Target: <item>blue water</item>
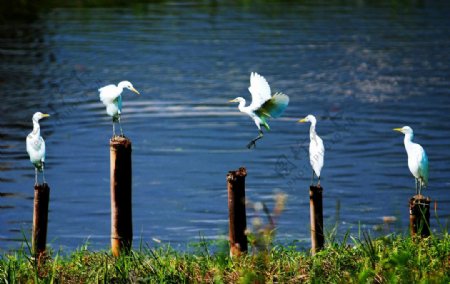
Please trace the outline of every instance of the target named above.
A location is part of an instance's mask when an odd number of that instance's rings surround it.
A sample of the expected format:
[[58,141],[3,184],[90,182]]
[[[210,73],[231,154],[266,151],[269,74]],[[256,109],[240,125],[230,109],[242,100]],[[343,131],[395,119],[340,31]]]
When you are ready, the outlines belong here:
[[[47,144],[47,180],[51,188],[48,239],[49,245],[56,248],[74,249],[88,242],[93,249],[106,249],[110,242],[109,142],[112,130],[111,122],[98,98],[97,87],[127,79],[143,94],[125,93],[122,120],[124,132],[133,142],[133,221],[135,245],[141,240],[153,246],[156,240],[181,248],[203,236],[207,239],[226,239],[228,232],[226,173],[242,166],[247,168],[247,197],[252,202],[264,202],[273,209],[275,195],[281,192],[288,195],[285,210],[277,220],[276,241],[288,243],[299,239],[306,248],[309,244],[309,206],[308,189],[311,173],[307,156],[308,126],[295,122],[311,112],[318,118],[317,130],[326,146],[325,165],[322,173],[325,224],[330,231],[336,223],[340,234],[368,230],[375,234],[408,231],[408,201],[414,192],[414,180],[408,169],[402,135],[391,128],[409,125],[415,130],[415,140],[424,146],[430,161],[430,181],[426,194],[433,198],[432,227],[437,233],[447,230],[450,219],[450,79],[450,4],[424,1],[417,4],[317,3],[275,3],[262,1],[257,4],[238,2],[210,4],[193,2],[145,4],[119,8],[56,8],[42,11],[37,21],[4,23],[0,26],[0,113],[0,251],[21,246],[24,234],[29,239],[32,219],[34,171],[25,151],[25,137],[32,130],[31,116],[36,111],[49,112],[52,116],[40,124]],[[250,72],[257,72],[266,77],[273,91],[281,91],[290,96],[290,104],[282,118],[269,122],[272,130],[259,141],[255,150],[247,150],[245,146],[258,133],[253,122],[227,101],[240,95],[250,100],[248,89]],[[382,224],[384,215],[398,217],[394,224]],[[248,206],[249,221],[258,214]],[[434,213],[434,200],[437,206],[440,228]]]

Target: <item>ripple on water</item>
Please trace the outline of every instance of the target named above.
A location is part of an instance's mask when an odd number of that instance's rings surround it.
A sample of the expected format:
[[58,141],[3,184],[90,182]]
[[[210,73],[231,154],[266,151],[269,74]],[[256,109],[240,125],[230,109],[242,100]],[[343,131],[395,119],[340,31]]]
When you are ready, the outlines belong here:
[[[0,27],[0,73],[2,92],[0,135],[0,211],[0,247],[17,246],[31,225],[34,172],[26,154],[24,138],[32,129],[31,116],[37,109],[53,115],[42,123],[42,132],[47,144],[47,179],[51,186],[52,197],[48,239],[54,247],[65,246],[74,249],[88,240],[94,248],[106,248],[109,243],[109,224],[105,221],[109,211],[109,142],[112,132],[111,120],[98,98],[98,87],[125,80],[131,80],[142,96],[124,91],[122,123],[124,131],[133,141],[133,208],[136,239],[151,243],[156,239],[178,246],[199,238],[199,231],[207,239],[223,238],[227,233],[226,172],[242,166],[247,166],[247,196],[251,202],[264,201],[272,209],[274,192],[287,192],[286,211],[280,216],[277,237],[281,240],[308,240],[308,218],[298,218],[308,213],[308,189],[311,172],[307,156],[308,126],[295,123],[298,119],[312,112],[319,120],[317,131],[325,141],[326,155],[322,179],[324,189],[324,214],[327,220],[339,222],[339,233],[368,229],[380,224],[380,216],[395,215],[400,219],[394,226],[397,231],[408,226],[400,220],[408,220],[406,203],[412,192],[413,181],[408,169],[401,135],[391,129],[409,124],[416,131],[415,139],[425,147],[430,159],[430,196],[437,201],[441,224],[450,217],[450,200],[445,190],[449,184],[449,95],[449,50],[447,4],[437,7],[429,2],[424,9],[413,4],[402,10],[401,18],[389,4],[380,5],[341,3],[334,4],[302,3],[252,5],[252,9],[232,3],[221,3],[215,6],[199,4],[154,3],[140,11],[124,8],[95,8],[51,9],[36,23],[20,24],[20,33],[7,32],[15,28],[7,24]],[[273,91],[283,91],[291,97],[290,105],[281,119],[270,121],[271,129],[251,152],[244,147],[258,133],[253,122],[227,101],[238,96],[251,99],[247,89],[251,71],[261,72],[269,82]]]

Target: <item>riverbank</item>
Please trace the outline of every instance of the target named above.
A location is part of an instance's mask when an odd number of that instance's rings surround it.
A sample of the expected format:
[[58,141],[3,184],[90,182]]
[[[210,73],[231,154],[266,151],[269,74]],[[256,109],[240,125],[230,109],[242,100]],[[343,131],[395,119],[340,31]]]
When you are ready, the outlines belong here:
[[[298,283],[302,282],[331,283],[450,283],[450,240],[449,233],[438,237],[434,236],[424,239],[412,239],[408,237],[393,235],[372,240],[366,233],[359,238],[349,236],[342,242],[327,242],[325,249],[314,256],[305,251],[300,251],[294,246],[275,246],[267,251],[260,251],[235,259],[229,257],[226,243],[214,244],[203,242],[191,246],[190,252],[180,252],[168,247],[153,248],[142,246],[128,255],[115,258],[107,251],[92,251],[86,246],[67,254],[63,252],[54,253],[41,268],[37,268],[26,249],[8,253],[0,256],[0,283],[7,283],[83,283],[200,283]],[[211,246],[218,248],[216,252],[210,253]]]

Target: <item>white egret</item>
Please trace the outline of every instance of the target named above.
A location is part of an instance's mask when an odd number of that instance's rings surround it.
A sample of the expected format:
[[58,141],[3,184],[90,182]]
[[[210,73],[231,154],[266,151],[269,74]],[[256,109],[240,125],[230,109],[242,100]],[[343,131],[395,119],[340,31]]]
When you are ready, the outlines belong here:
[[121,81],[117,86],[113,84],[108,85],[98,89],[100,98],[100,99],[106,107],[107,114],[111,116],[113,120],[113,138],[115,135],[115,122],[118,122],[119,124],[121,134],[123,137],[123,131],[120,122],[120,117],[122,109],[122,98],[121,94],[122,94],[124,87],[134,92],[139,95],[140,94],[133,86],[129,81]]
[[408,126],[405,126],[401,128],[394,128],[393,130],[405,134],[404,139],[404,145],[407,153],[408,159],[408,166],[410,171],[415,178],[416,184],[416,194],[421,194],[422,188],[427,186],[428,182],[428,158],[425,151],[421,145],[416,143],[412,142],[414,135],[412,128]]
[[243,97],[238,97],[228,102],[240,102],[238,107],[240,111],[250,116],[254,121],[259,131],[259,135],[251,141],[247,146],[249,149],[256,146],[256,141],[263,137],[263,132],[260,126],[264,126],[267,130],[271,130],[266,120],[269,118],[276,118],[280,116],[288,106],[289,101],[289,97],[283,93],[277,92],[272,97],[270,86],[264,77],[256,73],[252,72],[250,76],[250,85],[248,89],[252,97],[252,101],[249,106],[245,106],[246,101]]
[[50,116],[49,114],[45,114],[40,112],[36,112],[32,117],[33,125],[33,132],[29,133],[26,139],[26,149],[28,153],[31,162],[35,168],[35,185],[39,184],[38,183],[38,171],[41,171],[43,174],[43,183],[45,183],[44,167],[46,150],[45,147],[45,143],[44,139],[40,136],[40,129],[39,120],[46,117]]
[[321,171],[323,167],[324,163],[324,158],[325,150],[323,142],[321,138],[317,134],[315,129],[317,121],[314,115],[309,114],[304,118],[298,121],[302,123],[307,122],[311,122],[310,131],[310,138],[309,153],[310,163],[313,170],[311,183],[313,184],[314,176],[315,174],[318,178],[318,185],[320,185],[320,179]]

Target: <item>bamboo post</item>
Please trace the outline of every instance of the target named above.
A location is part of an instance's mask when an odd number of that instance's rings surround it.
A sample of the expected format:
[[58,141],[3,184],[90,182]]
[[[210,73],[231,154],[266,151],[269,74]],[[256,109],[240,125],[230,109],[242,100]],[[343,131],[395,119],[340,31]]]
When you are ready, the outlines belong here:
[[117,257],[123,252],[128,253],[131,249],[133,233],[132,230],[132,172],[131,153],[132,151],[131,142],[128,138],[115,136],[110,141],[110,176],[111,182],[110,186],[111,194],[111,240],[112,254]]
[[416,195],[411,197],[409,202],[410,216],[410,233],[412,237],[418,234],[422,237],[428,237],[430,234],[430,205],[431,199],[422,195]]
[[47,228],[48,222],[49,194],[50,189],[47,183],[39,184],[34,186],[34,204],[33,219],[32,242],[32,251],[35,258],[40,262],[41,258],[45,255],[46,247]]
[[322,198],[323,188],[319,185],[315,186],[311,185],[309,190],[310,198],[310,213],[311,235],[311,251],[313,255],[320,251],[324,246],[323,221],[323,202]]
[[242,167],[235,171],[229,171],[227,175],[228,204],[229,212],[229,231],[230,253],[231,256],[238,256],[248,251],[248,242],[246,234],[246,217],[245,194],[245,178],[247,174],[246,168]]

